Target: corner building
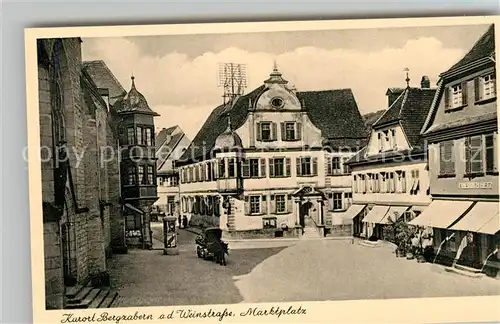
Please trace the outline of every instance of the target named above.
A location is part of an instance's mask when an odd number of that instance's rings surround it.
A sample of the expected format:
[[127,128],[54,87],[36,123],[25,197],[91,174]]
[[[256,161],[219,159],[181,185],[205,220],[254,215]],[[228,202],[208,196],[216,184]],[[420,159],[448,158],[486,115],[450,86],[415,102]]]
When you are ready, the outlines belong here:
[[440,76],[437,93],[426,122],[422,130],[422,134],[428,143],[429,155],[429,167],[432,201],[428,208],[418,217],[413,220],[410,224],[421,226],[428,226],[434,228],[434,245],[437,261],[451,266],[449,270],[476,273],[485,272],[493,276],[498,274],[500,267],[500,221],[499,210],[498,161],[497,87],[496,82],[494,25],[491,25],[465,56]]
[[177,162],[180,178],[181,213],[189,218],[192,225],[219,226],[228,237],[243,238],[309,235],[314,236],[337,235],[342,227],[339,223],[340,215],[350,206],[352,198],[350,172],[343,163],[351,157],[365,144],[366,128],[350,89],[298,92],[288,84],[275,65],[268,79],[259,87],[246,95],[240,96],[214,110],[181,158]]

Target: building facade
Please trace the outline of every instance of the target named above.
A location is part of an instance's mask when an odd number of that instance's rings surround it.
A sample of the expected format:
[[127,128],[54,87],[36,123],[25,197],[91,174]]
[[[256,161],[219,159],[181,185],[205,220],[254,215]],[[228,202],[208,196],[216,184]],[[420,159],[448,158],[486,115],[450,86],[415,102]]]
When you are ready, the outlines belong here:
[[38,40],[39,117],[40,121],[41,161],[44,236],[46,309],[60,309],[66,306],[66,292],[70,287],[90,284],[97,287],[110,285],[107,271],[106,258],[111,255],[113,225],[119,215],[115,212],[120,209],[119,197],[115,192],[115,185],[120,183],[118,172],[119,163],[118,159],[104,159],[100,146],[112,145],[117,150],[116,137],[109,119],[107,102],[83,66],[81,60],[81,39],[75,38]]
[[[420,131],[431,106],[436,90],[430,88],[430,82],[428,77],[424,76],[421,81],[421,88],[415,88],[408,86],[397,92],[392,88],[388,90],[386,94],[389,98],[389,107],[381,117],[371,125],[372,129],[367,146],[351,159],[348,164],[352,171],[353,181],[353,206],[346,213],[344,217],[353,221],[353,235],[368,238],[373,236],[379,239],[389,239],[384,236],[384,227],[402,217],[408,222],[420,214],[430,202],[429,186],[426,150]],[[392,98],[395,92],[400,94]]]
[[131,89],[127,92],[102,60],[84,62],[85,68],[92,77],[100,91],[106,95],[109,106],[111,122],[116,135],[118,149],[114,153],[119,159],[119,175],[120,181],[114,189],[119,194],[121,203],[120,217],[113,235],[113,248],[117,251],[125,251],[130,247],[135,247],[148,249],[152,247],[152,238],[150,222],[151,218],[152,205],[158,200],[156,178],[156,154],[154,117],[160,116],[150,108],[144,95],[137,90],[134,77],[131,78]]
[[157,176],[158,195],[159,199],[155,203],[159,213],[163,213],[167,215],[177,215],[179,212],[180,201],[179,182],[179,176],[178,171],[175,165],[175,161],[179,159],[185,151],[189,145],[190,141],[181,128],[177,125],[167,128],[163,128],[156,136]]
[[332,231],[337,218],[351,203],[352,197],[349,171],[343,164],[365,143],[366,129],[350,89],[298,92],[290,86],[275,66],[269,77],[262,86],[215,109],[179,161],[181,213],[187,216],[193,224],[208,226],[220,226],[228,236],[239,237],[299,235],[303,233],[320,236]]
[[461,268],[468,267],[497,272],[499,264],[499,232],[500,228],[498,174],[497,104],[494,29],[493,24],[465,56],[448,70],[440,75],[438,91],[430,113],[421,133],[429,143],[429,163],[432,203],[426,211],[411,222],[415,225],[434,227],[434,242],[437,255],[437,260]]

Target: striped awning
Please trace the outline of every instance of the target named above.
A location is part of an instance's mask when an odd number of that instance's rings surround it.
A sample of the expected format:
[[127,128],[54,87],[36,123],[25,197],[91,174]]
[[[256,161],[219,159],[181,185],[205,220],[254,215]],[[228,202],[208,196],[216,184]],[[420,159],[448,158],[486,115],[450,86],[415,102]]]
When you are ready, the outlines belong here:
[[394,222],[406,212],[410,207],[411,206],[391,206],[385,216],[381,221],[380,224],[389,224],[392,222]]
[[361,211],[366,207],[366,205],[352,204],[348,209],[342,216],[342,218],[349,220],[351,220],[358,216]]

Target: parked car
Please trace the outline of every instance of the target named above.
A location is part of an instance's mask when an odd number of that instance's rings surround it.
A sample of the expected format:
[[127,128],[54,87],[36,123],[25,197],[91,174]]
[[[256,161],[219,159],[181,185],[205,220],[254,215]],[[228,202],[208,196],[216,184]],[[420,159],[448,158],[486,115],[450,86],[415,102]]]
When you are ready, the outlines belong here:
[[215,227],[210,227],[205,229],[204,229],[203,233],[197,237],[196,236],[195,242],[197,245],[196,252],[198,257],[206,260],[210,259],[215,261],[221,264],[221,265],[225,265],[225,254],[228,254],[228,244],[222,241],[222,229]]

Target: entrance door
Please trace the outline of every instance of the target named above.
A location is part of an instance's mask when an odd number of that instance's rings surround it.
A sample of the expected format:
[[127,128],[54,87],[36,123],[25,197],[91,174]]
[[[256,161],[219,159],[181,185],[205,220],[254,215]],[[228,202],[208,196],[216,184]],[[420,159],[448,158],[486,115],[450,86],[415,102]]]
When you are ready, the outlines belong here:
[[309,201],[302,204],[300,210],[300,225],[303,227],[309,227],[313,226],[310,213],[313,207],[311,201],[310,203]]

